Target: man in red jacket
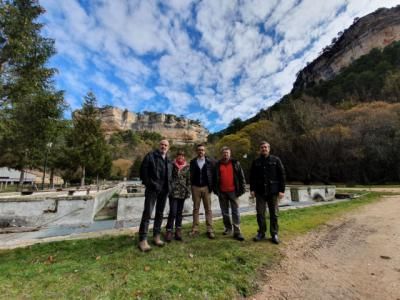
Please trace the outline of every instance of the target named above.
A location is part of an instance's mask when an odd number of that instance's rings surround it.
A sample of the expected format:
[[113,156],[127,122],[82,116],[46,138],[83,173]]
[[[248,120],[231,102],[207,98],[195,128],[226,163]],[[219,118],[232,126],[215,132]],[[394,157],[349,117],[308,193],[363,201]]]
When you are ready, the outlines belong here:
[[[215,180],[214,191],[218,196],[225,229],[223,233],[225,235],[231,234],[233,229],[233,237],[240,241],[245,240],[240,231],[240,225],[239,202],[238,197],[242,195],[245,191],[245,179],[243,170],[238,161],[231,158],[231,150],[226,146],[222,148],[222,159],[218,161],[215,170]],[[229,207],[231,207],[232,215],[232,222],[229,213]]]

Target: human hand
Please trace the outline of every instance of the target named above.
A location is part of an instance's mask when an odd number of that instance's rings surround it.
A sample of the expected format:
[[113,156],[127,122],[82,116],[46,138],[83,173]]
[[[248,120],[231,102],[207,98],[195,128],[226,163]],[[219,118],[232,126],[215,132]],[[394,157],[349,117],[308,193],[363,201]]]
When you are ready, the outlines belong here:
[[279,191],[278,198],[280,200],[284,197],[284,193],[280,192]]

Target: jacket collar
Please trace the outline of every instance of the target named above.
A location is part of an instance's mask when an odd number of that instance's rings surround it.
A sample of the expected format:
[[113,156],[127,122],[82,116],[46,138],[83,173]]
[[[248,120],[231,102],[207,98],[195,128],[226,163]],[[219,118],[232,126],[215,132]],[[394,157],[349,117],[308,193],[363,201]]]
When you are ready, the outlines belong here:
[[[162,158],[162,157],[161,153],[159,149],[156,149],[155,152],[155,154],[161,158]],[[165,158],[168,162],[169,159],[168,156],[168,152],[165,156]]]
[[[232,162],[230,163],[235,164],[237,160],[233,158],[230,158],[229,162]],[[218,162],[220,165],[222,163],[223,165],[224,162],[221,158]]]

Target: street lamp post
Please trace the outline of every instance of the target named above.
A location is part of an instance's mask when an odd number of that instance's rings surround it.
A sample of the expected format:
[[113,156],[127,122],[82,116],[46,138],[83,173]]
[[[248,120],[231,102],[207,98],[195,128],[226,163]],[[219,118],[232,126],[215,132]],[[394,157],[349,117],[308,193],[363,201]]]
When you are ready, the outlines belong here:
[[44,167],[42,181],[42,190],[44,190],[44,186],[46,170],[47,165],[48,155],[49,152],[51,147],[52,147],[52,143],[51,142],[46,144],[46,151],[45,156]]

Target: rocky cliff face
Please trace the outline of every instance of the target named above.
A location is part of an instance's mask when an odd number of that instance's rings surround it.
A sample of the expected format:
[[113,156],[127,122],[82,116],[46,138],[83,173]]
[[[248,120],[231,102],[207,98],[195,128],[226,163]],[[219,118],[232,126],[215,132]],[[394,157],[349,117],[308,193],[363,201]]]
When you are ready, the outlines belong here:
[[368,15],[357,20],[330,46],[326,48],[321,56],[320,56],[300,72],[294,84],[293,90],[299,90],[319,82],[321,80],[329,80],[339,73],[341,69],[348,66],[353,61],[363,55],[367,54],[374,48],[383,48],[393,42],[400,40],[400,5],[390,9],[382,8]]
[[174,115],[149,112],[139,113],[135,113],[113,107],[105,107],[100,109],[102,126],[107,136],[108,136],[115,132],[123,130],[144,131],[156,132],[168,139],[173,141],[174,144],[195,143],[204,142],[207,140],[208,132],[199,122],[188,119],[179,117]]

